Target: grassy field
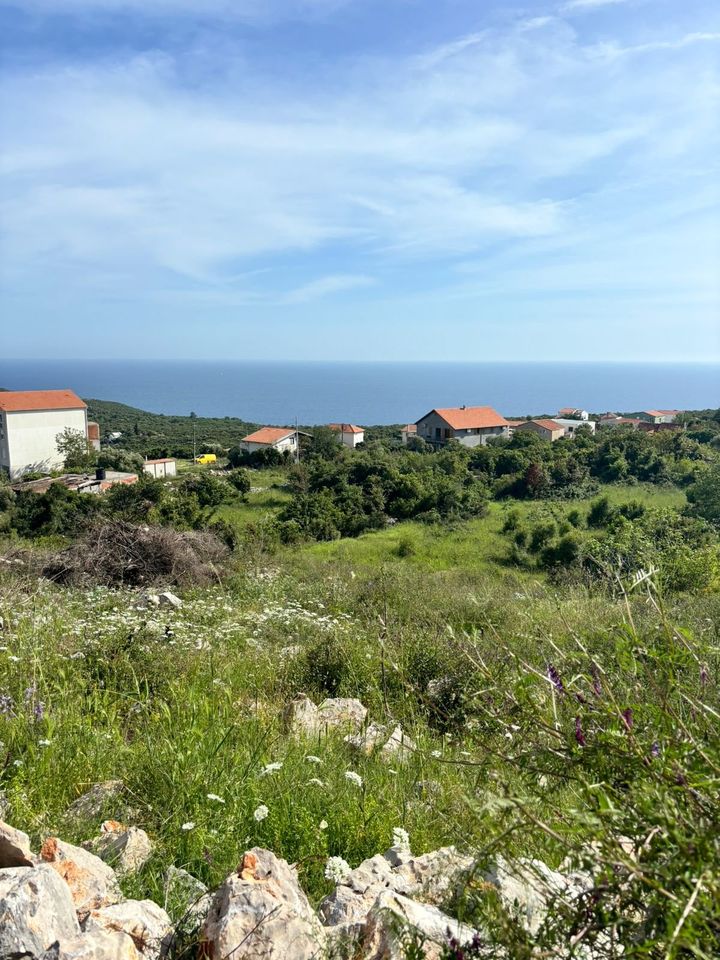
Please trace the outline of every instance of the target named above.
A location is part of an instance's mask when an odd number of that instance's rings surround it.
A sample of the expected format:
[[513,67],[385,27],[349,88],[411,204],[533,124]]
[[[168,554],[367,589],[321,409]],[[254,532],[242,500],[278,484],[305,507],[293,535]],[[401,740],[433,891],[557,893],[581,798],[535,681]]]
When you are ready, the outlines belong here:
[[[180,610],[144,609],[135,590],[65,589],[0,568],[0,697],[1,785],[10,821],[39,840],[52,833],[78,843],[97,832],[98,823],[77,822],[65,813],[71,801],[97,781],[119,777],[127,787],[123,807],[110,806],[104,814],[136,823],[151,835],[156,853],[139,875],[123,880],[126,894],[162,900],[162,874],[171,862],[215,886],[236,866],[244,849],[261,844],[298,865],[300,880],[315,903],[333,887],[323,874],[327,856],[343,856],[352,866],[391,845],[393,827],[406,828],[416,853],[452,843],[488,864],[496,857],[534,856],[555,868],[564,861],[597,872],[601,901],[581,922],[590,930],[615,930],[628,958],[712,956],[720,882],[716,805],[720,782],[718,673],[720,669],[720,599],[716,594],[659,596],[652,582],[628,583],[620,597],[589,585],[560,586],[504,565],[507,543],[500,530],[510,505],[493,503],[486,517],[448,529],[405,523],[356,539],[240,555],[222,586],[185,591]],[[329,696],[359,697],[372,720],[401,729],[413,742],[405,756],[361,755],[339,733],[301,738],[288,733],[282,714],[301,690],[318,702]],[[560,912],[532,939],[479,888],[469,887],[447,909],[475,924],[492,920],[511,957],[526,960],[567,943],[578,919]],[[280,472],[254,472],[248,503],[220,508],[218,515],[242,530],[276,512],[288,498]],[[681,506],[683,495],[675,491],[634,486],[605,488],[612,501]],[[589,508],[587,502],[512,504],[529,517]],[[618,846],[618,837],[631,837],[640,868]],[[639,902],[651,911],[642,926],[633,919]]]

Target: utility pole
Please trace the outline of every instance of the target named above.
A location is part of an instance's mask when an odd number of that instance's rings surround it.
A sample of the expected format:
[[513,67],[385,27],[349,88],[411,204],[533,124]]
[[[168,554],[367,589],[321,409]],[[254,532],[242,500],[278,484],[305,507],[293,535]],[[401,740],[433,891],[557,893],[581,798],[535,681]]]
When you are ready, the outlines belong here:
[[299,440],[298,423],[298,419],[296,415],[295,430],[295,461],[297,465],[300,461],[300,451]]
[[191,412],[190,417],[192,421],[193,431],[193,463],[197,462],[196,461],[196,426],[195,421],[197,416],[195,412]]

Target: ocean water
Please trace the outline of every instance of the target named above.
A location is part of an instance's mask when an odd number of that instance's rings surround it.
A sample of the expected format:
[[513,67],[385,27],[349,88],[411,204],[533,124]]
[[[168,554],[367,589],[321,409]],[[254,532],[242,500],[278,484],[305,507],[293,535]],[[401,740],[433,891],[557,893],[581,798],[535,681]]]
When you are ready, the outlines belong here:
[[313,424],[349,420],[364,425],[415,421],[435,406],[491,405],[507,416],[553,413],[563,406],[581,407],[595,412],[611,410],[630,411],[648,408],[694,409],[720,406],[720,364],[656,363],[451,363],[419,362],[333,363],[221,361],[51,360],[0,360],[0,387],[14,390],[71,388],[82,397],[119,401],[151,412],[219,417],[236,416],[253,422],[273,424]]

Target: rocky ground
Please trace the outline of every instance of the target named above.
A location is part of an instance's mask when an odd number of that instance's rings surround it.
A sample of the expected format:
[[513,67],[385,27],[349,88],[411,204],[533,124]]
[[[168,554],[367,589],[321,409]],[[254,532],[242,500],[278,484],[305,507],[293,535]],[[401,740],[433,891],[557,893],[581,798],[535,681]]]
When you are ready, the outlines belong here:
[[[215,960],[251,958],[343,958],[361,960],[402,960],[412,945],[416,955],[432,958],[462,956],[462,947],[472,950],[471,956],[494,956],[491,934],[463,924],[442,910],[457,889],[477,873],[473,859],[450,847],[414,857],[401,830],[394,847],[365,861],[352,871],[339,857],[327,861],[327,876],[337,881],[334,891],[314,911],[299,884],[294,866],[263,848],[247,850],[236,868],[214,893],[185,871],[171,866],[165,876],[166,901],[183,902],[183,919],[173,924],[166,909],[153,901],[124,899],[118,880],[140,869],[153,852],[152,841],[142,829],[106,819],[96,835],[78,847],[50,836],[34,851],[26,833],[0,821],[0,957],[53,960],[153,960],[194,954]],[[549,870],[541,861],[520,861],[511,867],[498,857],[494,869],[473,877],[521,917],[529,932],[541,925],[551,900],[579,898],[590,880],[578,874],[565,875]],[[76,802],[74,811],[86,815],[120,792],[123,785],[116,781],[99,784]]]

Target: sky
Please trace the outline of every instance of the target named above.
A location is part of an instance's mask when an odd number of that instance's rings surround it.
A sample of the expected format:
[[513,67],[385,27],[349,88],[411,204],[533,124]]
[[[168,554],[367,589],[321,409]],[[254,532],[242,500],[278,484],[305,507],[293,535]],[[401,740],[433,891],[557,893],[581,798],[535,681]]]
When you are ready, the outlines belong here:
[[13,357],[383,360],[720,360],[720,6],[713,0],[392,0],[0,0],[0,356]]

